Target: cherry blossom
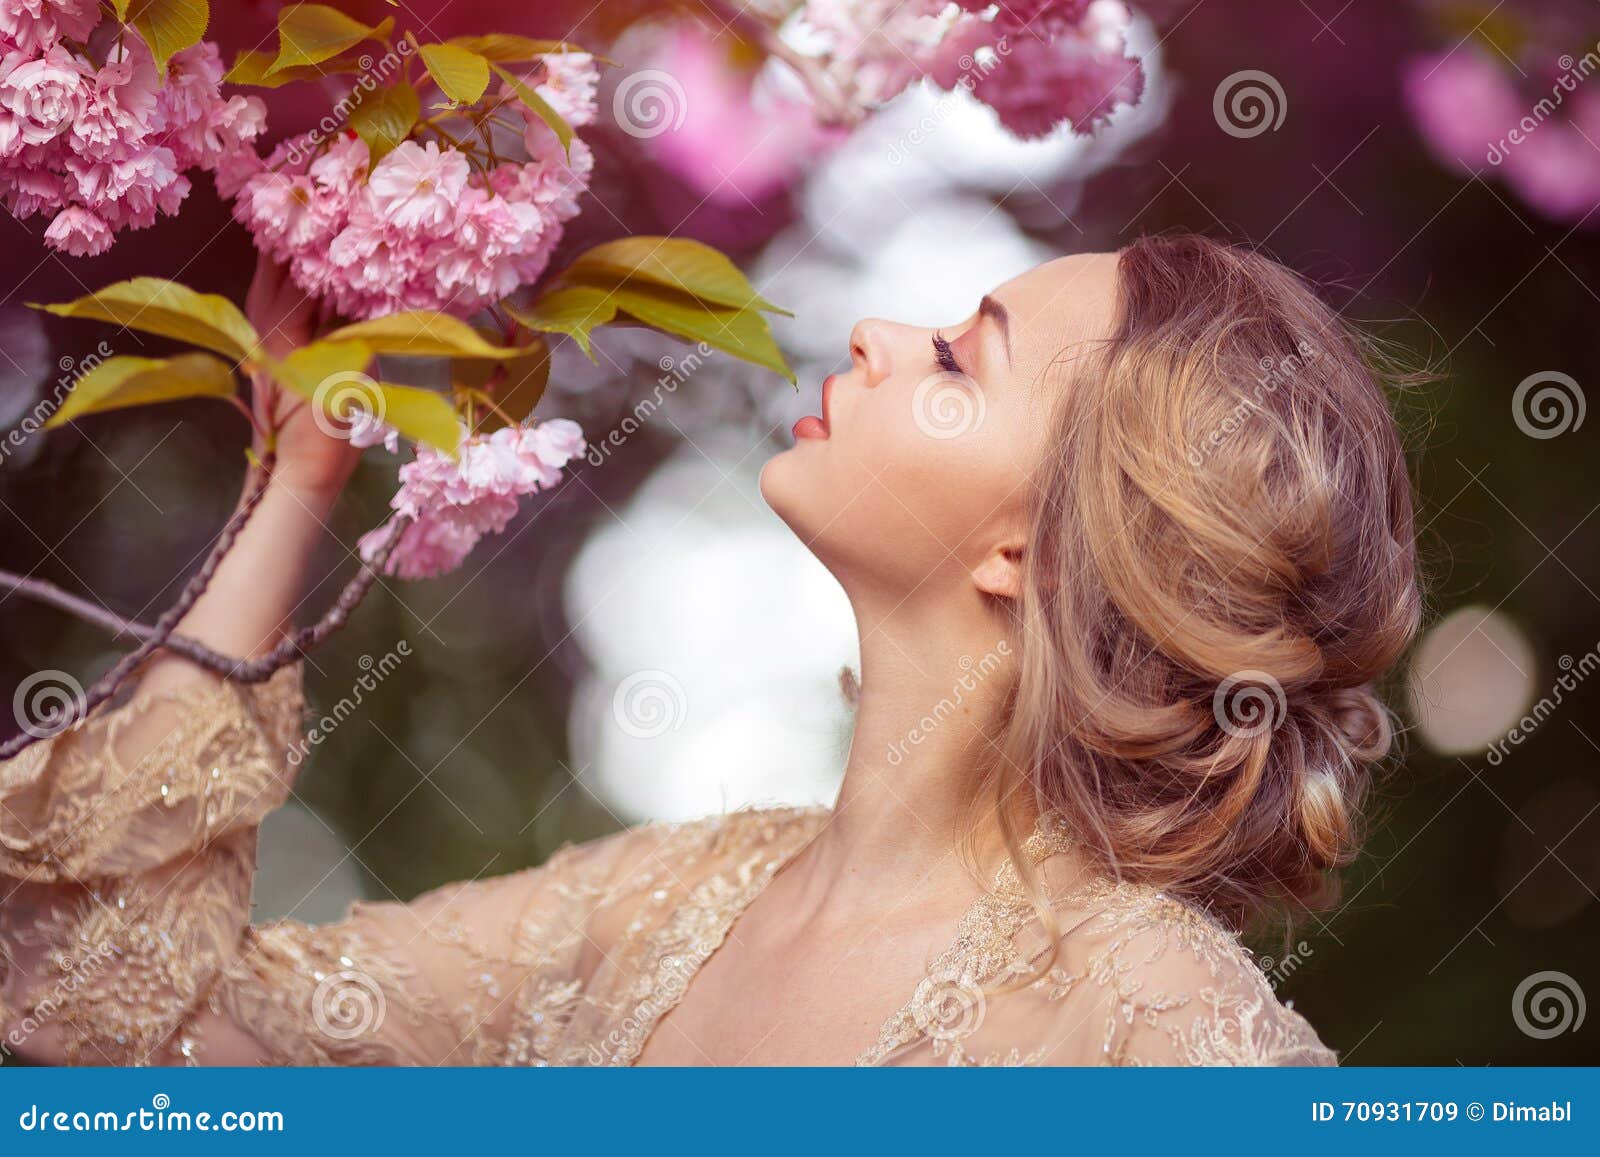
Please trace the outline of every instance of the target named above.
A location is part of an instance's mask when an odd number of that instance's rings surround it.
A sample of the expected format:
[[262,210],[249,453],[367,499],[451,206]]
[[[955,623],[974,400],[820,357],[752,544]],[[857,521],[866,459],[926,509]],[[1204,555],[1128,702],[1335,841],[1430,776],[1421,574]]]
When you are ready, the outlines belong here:
[[360,542],[361,556],[371,562],[382,551],[396,531],[397,519],[405,519],[399,540],[383,567],[384,573],[410,579],[433,577],[455,569],[484,535],[503,531],[517,512],[519,498],[557,485],[563,468],[584,450],[584,438],[577,424],[562,418],[533,424],[501,428],[488,435],[464,435],[456,461],[427,445],[418,445],[415,459],[400,468],[400,488],[390,503],[398,518],[366,534]]

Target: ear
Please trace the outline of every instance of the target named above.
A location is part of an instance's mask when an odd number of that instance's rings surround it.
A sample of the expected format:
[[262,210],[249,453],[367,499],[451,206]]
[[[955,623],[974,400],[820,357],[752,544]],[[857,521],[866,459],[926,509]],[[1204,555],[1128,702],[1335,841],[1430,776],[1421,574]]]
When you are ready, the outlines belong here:
[[988,595],[1009,600],[1020,598],[1022,579],[1022,545],[1020,541],[997,544],[972,573],[974,582],[979,590]]

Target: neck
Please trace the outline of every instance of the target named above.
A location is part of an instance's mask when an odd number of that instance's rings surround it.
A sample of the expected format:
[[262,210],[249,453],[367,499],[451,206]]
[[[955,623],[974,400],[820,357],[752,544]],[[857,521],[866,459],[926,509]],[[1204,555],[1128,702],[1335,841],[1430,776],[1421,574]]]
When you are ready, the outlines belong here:
[[974,807],[976,785],[997,756],[995,743],[1008,689],[1016,676],[1017,650],[1004,620],[981,606],[967,607],[961,617],[940,616],[933,607],[904,604],[880,612],[853,599],[861,641],[861,691],[853,740],[835,813],[806,854],[807,893],[836,907],[853,895],[881,908],[883,894],[904,894],[930,887],[957,886],[970,869],[960,852],[962,841],[970,836],[981,858],[1000,848],[992,807]]

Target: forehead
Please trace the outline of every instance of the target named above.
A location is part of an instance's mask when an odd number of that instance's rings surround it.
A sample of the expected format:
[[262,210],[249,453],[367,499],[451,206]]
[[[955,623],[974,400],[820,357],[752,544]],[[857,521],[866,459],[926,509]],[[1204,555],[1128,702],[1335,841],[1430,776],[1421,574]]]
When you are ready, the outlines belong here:
[[995,288],[990,295],[1008,311],[1014,376],[1032,382],[1051,362],[1076,356],[1094,342],[1110,337],[1114,321],[1118,259],[1117,253],[1071,255],[1045,262]]

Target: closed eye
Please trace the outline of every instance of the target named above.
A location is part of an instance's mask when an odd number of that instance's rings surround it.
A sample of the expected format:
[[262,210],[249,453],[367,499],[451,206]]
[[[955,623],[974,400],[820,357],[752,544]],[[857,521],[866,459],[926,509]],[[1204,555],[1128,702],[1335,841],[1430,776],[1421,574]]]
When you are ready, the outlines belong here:
[[956,361],[950,344],[936,331],[931,339],[937,362],[944,371],[960,374],[964,372]]

